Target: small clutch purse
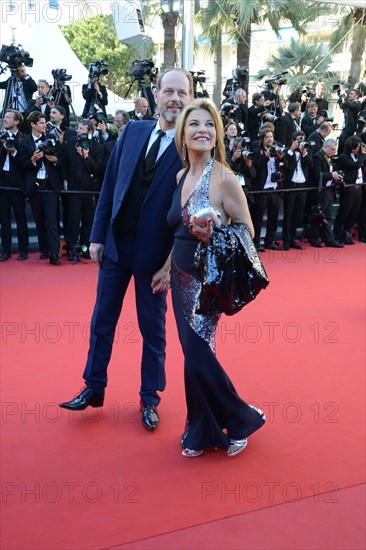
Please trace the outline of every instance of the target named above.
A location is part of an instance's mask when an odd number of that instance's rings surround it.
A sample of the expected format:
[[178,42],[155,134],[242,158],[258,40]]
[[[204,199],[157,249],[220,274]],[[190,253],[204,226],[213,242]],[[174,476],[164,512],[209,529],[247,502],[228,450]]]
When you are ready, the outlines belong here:
[[212,220],[212,226],[214,229],[221,226],[221,217],[219,213],[211,207],[207,207],[200,210],[194,215],[194,220],[196,224],[203,227],[207,224],[208,220]]

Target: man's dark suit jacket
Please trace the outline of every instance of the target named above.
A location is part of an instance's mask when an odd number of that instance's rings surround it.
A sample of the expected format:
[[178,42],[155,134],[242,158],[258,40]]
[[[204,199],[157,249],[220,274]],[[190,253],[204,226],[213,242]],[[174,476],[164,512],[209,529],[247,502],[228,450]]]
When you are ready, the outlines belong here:
[[313,185],[316,186],[318,185],[321,177],[322,177],[322,186],[324,187],[328,181],[332,180],[332,172],[330,171],[329,160],[332,163],[333,171],[335,171],[334,163],[331,159],[327,159],[323,150],[322,149],[313,155],[313,174],[314,178]]
[[[62,189],[62,179],[60,167],[61,165],[61,158],[59,155],[56,166],[44,157],[41,159],[34,165],[31,158],[36,148],[32,135],[28,135],[23,137],[19,144],[18,154],[19,156],[19,162],[25,172],[25,183],[23,191],[26,196],[31,196],[36,189],[37,174],[41,166],[43,160],[49,181],[53,189]],[[47,137],[53,138],[53,136],[47,133]]]
[[104,114],[106,115],[106,111],[105,107],[108,103],[108,94],[106,86],[99,84],[100,91],[102,94],[102,99],[97,95],[94,88],[89,88],[89,84],[82,84],[82,95],[86,102],[83,110],[82,117],[87,118],[89,114],[90,109],[94,101],[99,104]]
[[[29,77],[25,79],[20,79],[20,81],[23,85],[23,90],[27,104],[31,99],[33,94],[37,89],[37,85],[34,80],[30,77]],[[0,82],[0,89],[7,89],[8,84],[11,79],[11,77],[6,80],[7,81]]]
[[[21,166],[19,162],[19,155],[18,152],[14,158],[10,153],[9,155],[9,176],[4,177],[3,173],[3,169],[6,158],[8,153],[1,142],[0,159],[0,186],[10,186],[16,188],[22,189],[24,180],[24,175]],[[19,130],[14,137],[15,141],[15,148],[18,149],[20,140],[24,137]]]
[[306,137],[307,138],[309,134],[310,134],[319,128],[319,125],[316,121],[316,116],[315,119],[315,123],[312,118],[307,112],[303,117],[301,121],[301,129],[304,133]]
[[[36,106],[36,100],[33,99],[28,102],[27,108],[25,114],[26,118],[31,112],[42,112],[42,109]],[[45,115],[47,121],[49,121],[50,117],[50,112],[51,108],[47,103],[43,114]]]
[[[105,244],[104,254],[113,261],[118,261],[118,255],[114,232],[114,222],[131,184],[137,164],[155,126],[157,122],[151,121],[130,121],[124,129],[112,152],[107,168],[100,196],[96,210],[90,241]],[[135,274],[146,275],[151,275],[163,266],[172,248],[173,234],[167,223],[167,214],[170,208],[173,194],[176,188],[176,176],[182,165],[173,140],[163,155],[142,206],[139,224],[135,242]]]
[[315,143],[312,147],[312,151],[313,155],[322,148],[323,145],[325,140],[322,136],[319,131],[316,130],[310,134],[306,139],[310,142],[315,142]]
[[276,141],[286,146],[291,146],[293,133],[298,129],[292,116],[290,113],[286,113],[280,120],[276,128],[275,137]]

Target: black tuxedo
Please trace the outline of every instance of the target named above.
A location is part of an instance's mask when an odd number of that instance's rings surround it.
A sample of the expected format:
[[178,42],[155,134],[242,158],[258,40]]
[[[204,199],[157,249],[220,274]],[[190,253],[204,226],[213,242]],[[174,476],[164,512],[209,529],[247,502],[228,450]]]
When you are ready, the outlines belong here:
[[[27,105],[31,99],[33,94],[37,89],[37,85],[35,81],[27,74],[27,78],[19,79],[15,79],[22,84],[24,94]],[[9,91],[8,97],[6,97],[4,102],[7,108],[15,108],[24,114],[25,109],[19,108],[19,106],[13,105],[11,97],[11,90],[7,90]],[[6,81],[0,82],[0,89],[7,89],[12,77],[9,77]]]
[[276,141],[286,146],[287,147],[291,146],[293,133],[300,128],[298,123],[293,117],[290,113],[286,113],[280,120],[276,128],[276,133],[275,135]]
[[349,101],[348,99],[343,100],[339,98],[338,103],[343,111],[344,113],[344,125],[341,133],[339,137],[338,152],[338,156],[343,152],[344,144],[347,138],[351,136],[356,132],[357,126],[357,122],[358,114],[361,110],[361,102],[358,100]]
[[[0,159],[0,214],[1,236],[2,252],[11,254],[11,209],[13,209],[17,228],[17,235],[19,251],[26,254],[28,251],[29,241],[27,220],[25,212],[25,198],[21,190],[24,178],[19,159],[18,154],[14,157],[9,153],[9,169],[5,170],[8,153],[1,143]],[[15,148],[18,149],[20,140],[22,139],[22,134],[18,131],[14,137],[15,141]],[[11,187],[15,190],[9,190],[1,189],[3,187]]]
[[37,101],[33,99],[28,102],[27,109],[25,114],[26,118],[31,112],[42,112],[45,116],[47,121],[49,121],[51,108],[50,107],[46,102],[46,105],[44,111],[39,107],[37,107],[36,102]]
[[328,182],[332,181],[332,172],[335,171],[334,162],[325,155],[323,148],[313,155],[313,179],[312,186],[316,186],[321,184],[321,188],[320,192],[312,192],[313,198],[313,204],[320,204],[327,223],[324,223],[320,228],[312,219],[310,222],[310,229],[309,236],[311,240],[317,240],[320,234],[325,242],[326,243],[333,241],[335,237],[331,228],[332,222],[332,209],[336,196],[335,189],[331,186],[326,186]]
[[317,122],[317,117],[312,117],[307,113],[302,117],[301,122],[301,129],[304,133],[307,139],[312,132],[313,132],[319,128],[319,124]]
[[264,105],[257,106],[253,104],[248,108],[247,115],[247,128],[250,138],[252,142],[258,139],[258,135],[262,120],[260,114],[267,109]]
[[312,145],[312,154],[314,154],[321,149],[323,145],[325,140],[322,136],[319,131],[315,130],[315,131],[308,135],[307,140],[310,142],[314,142],[314,145]]
[[[42,189],[49,191],[54,190],[56,191],[62,189],[61,164],[61,156],[58,156],[56,166],[44,157],[34,165],[31,159],[36,147],[33,136],[29,135],[24,137],[21,141],[19,147],[19,160],[25,172],[25,194],[30,196],[32,211],[36,225],[40,252],[46,254],[50,253],[52,257],[58,255],[60,239],[59,234],[58,218],[59,210],[59,197],[58,193],[42,193]],[[43,160],[46,172],[46,180],[41,180],[36,176],[42,165]],[[53,136],[47,133],[48,138]]]
[[360,153],[356,156],[356,160],[352,157],[350,153],[344,153],[339,156],[336,165],[337,170],[344,170],[344,180],[346,184],[351,186],[340,191],[340,200],[339,209],[334,224],[334,235],[343,242],[345,237],[345,232],[350,233],[352,227],[356,221],[361,204],[362,192],[361,186],[355,185],[359,172],[363,165],[366,159],[366,154]]

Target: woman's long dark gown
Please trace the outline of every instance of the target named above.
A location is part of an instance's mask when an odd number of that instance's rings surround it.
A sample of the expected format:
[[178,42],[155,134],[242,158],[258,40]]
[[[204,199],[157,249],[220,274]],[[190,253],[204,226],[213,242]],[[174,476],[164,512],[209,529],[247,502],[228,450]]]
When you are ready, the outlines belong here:
[[211,447],[228,448],[230,439],[244,439],[262,426],[265,420],[263,416],[239,397],[232,383],[217,359],[215,353],[215,336],[220,315],[203,315],[194,313],[201,288],[200,274],[193,266],[193,256],[199,241],[187,230],[191,215],[202,209],[210,206],[208,192],[212,162],[211,160],[184,206],[181,205],[181,193],[186,174],[182,177],[174,195],[171,209],[168,214],[168,222],[175,232],[175,238],[172,259],[171,283],[173,304],[180,340],[184,355],[184,374],[187,409],[187,420],[186,429],[182,439],[182,445],[188,449],[201,450]]

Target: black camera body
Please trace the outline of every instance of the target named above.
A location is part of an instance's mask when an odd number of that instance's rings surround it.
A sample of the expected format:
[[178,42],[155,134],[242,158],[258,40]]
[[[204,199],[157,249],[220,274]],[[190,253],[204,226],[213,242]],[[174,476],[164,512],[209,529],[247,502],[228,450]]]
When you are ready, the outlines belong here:
[[56,156],[57,154],[58,147],[58,143],[56,139],[52,138],[49,138],[37,146],[38,150],[43,152],[46,155]]
[[231,118],[235,113],[236,110],[239,109],[239,105],[230,103],[231,102],[226,102],[221,105],[220,110],[223,115]]
[[101,74],[102,75],[107,75],[108,73],[108,62],[103,59],[89,63],[89,77],[92,78],[97,77],[99,78]]
[[105,117],[104,113],[99,110],[99,106],[98,103],[94,103],[89,111],[88,116],[89,119],[93,119],[96,123],[101,122],[107,123],[106,117]]
[[145,59],[143,60],[134,60],[131,64],[128,70],[128,75],[133,76],[135,80],[142,81],[146,75],[150,77],[158,73],[158,69],[154,67],[154,62],[150,59]]
[[282,172],[278,171],[276,171],[271,174],[271,182],[280,183],[284,181],[285,180],[285,176]]
[[241,154],[243,158],[247,158],[247,159],[252,161],[254,158],[254,154],[250,150],[243,148],[241,150]]
[[14,45],[7,46],[3,45],[0,51],[0,62],[8,63],[9,69],[14,70],[23,64],[28,67],[32,67],[34,60],[30,57],[29,52],[25,51],[19,44],[17,47]]
[[15,149],[15,138],[6,131],[5,131],[0,134],[0,141],[9,149]]
[[64,70],[63,68],[61,69],[55,69],[51,71],[52,75],[54,79],[55,83],[66,83],[64,82],[69,81],[72,79],[72,75],[68,75],[65,68]]
[[76,138],[75,143],[75,148],[79,148],[80,147],[85,150],[89,150],[91,148],[92,140],[90,138],[88,133],[83,133],[85,134],[81,134]]

